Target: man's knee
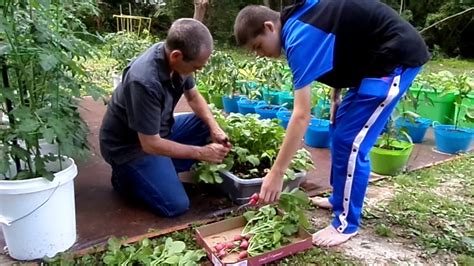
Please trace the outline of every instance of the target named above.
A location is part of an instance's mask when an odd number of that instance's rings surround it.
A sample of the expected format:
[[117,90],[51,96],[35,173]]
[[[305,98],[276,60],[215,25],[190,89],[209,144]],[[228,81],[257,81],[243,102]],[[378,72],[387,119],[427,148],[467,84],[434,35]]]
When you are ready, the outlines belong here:
[[167,204],[161,204],[157,202],[152,208],[161,215],[168,217],[174,217],[183,214],[189,210],[190,203],[189,199],[186,194],[183,196],[178,198],[172,199],[168,199],[166,203]]

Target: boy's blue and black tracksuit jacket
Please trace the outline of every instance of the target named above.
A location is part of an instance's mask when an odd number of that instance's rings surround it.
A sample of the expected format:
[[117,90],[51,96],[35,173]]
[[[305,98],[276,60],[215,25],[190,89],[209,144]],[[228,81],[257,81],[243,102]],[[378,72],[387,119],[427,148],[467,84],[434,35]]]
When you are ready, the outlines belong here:
[[363,202],[367,188],[370,171],[369,151],[375,143],[385,124],[400,98],[406,91],[423,65],[428,61],[430,56],[424,41],[415,28],[405,21],[390,7],[376,0],[296,0],[292,5],[285,8],[281,14],[282,31],[281,38],[288,62],[293,74],[294,84],[296,91],[316,81],[326,84],[334,88],[350,88],[338,109],[332,129],[332,137],[331,154],[332,158],[331,181],[333,192],[330,198],[335,215],[332,225],[341,233],[352,233],[358,230]]

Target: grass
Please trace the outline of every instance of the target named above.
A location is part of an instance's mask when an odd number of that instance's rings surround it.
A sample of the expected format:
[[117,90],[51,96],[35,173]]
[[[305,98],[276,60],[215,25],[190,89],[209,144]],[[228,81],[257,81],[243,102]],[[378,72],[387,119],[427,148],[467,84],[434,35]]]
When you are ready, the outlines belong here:
[[474,257],[474,201],[472,194],[474,187],[474,155],[470,154],[454,161],[430,168],[398,176],[387,182],[396,187],[395,197],[387,202],[367,211],[371,214],[369,224],[374,226],[377,234],[386,236],[390,229],[397,232],[397,236],[411,240],[415,244],[421,246],[426,254],[443,254],[454,255],[458,257],[458,263],[472,261]]

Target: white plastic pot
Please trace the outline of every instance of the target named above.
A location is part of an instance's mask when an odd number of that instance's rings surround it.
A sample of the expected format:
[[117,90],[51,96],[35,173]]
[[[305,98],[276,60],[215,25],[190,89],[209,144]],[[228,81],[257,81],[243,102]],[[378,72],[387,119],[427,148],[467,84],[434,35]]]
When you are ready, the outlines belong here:
[[[30,260],[53,256],[70,248],[76,240],[76,228],[74,186],[73,180],[77,174],[77,167],[72,158],[66,158],[62,163],[63,170],[59,171],[59,161],[48,163],[47,169],[56,174],[52,182],[42,178],[15,181],[1,180],[5,177],[0,176],[0,220],[1,226],[9,254],[12,258],[20,260]],[[11,175],[16,174],[11,170]]]

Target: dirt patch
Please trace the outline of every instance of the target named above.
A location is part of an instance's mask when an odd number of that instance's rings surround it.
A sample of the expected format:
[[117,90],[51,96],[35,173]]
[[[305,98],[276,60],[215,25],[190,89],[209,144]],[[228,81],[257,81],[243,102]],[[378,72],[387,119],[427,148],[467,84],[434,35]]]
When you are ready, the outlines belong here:
[[454,178],[442,183],[437,187],[433,190],[433,192],[440,196],[444,197],[448,197],[456,201],[469,201],[470,199],[465,197],[461,195],[459,195],[459,191],[461,191],[465,188],[464,180],[456,178]]
[[407,246],[402,243],[392,242],[392,239],[377,236],[372,230],[362,229],[359,234],[351,240],[336,248],[336,250],[349,256],[357,258],[365,264],[373,265],[374,264],[398,264],[402,263],[415,264],[420,264],[426,261],[418,256],[422,253],[416,250],[412,247]]

